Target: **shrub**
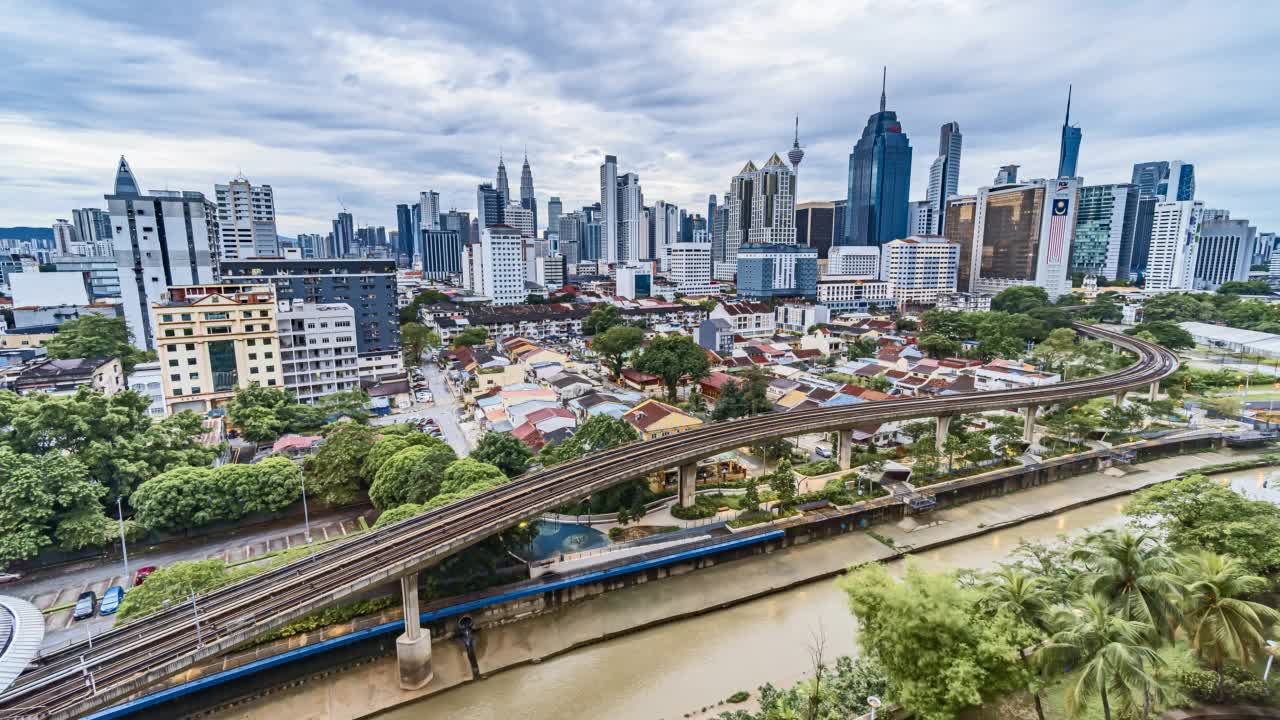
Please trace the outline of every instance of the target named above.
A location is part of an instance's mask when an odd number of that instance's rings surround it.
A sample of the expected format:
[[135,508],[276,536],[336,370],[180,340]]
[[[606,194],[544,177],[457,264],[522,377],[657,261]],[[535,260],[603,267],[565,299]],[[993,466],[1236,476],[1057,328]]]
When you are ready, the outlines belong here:
[[610,540],[617,541],[621,540],[624,534],[623,528],[619,527],[612,527],[608,532],[608,536]]
[[715,515],[719,509],[720,505],[719,501],[707,496],[697,495],[695,499],[694,505],[686,508],[678,503],[671,506],[671,514],[678,519],[685,520],[691,520],[708,518]]
[[737,691],[728,697],[727,701],[731,703],[741,703],[746,701],[750,696],[748,692],[744,691]]
[[796,466],[794,469],[797,473],[807,476],[813,476],[827,474],[836,472],[841,469],[838,462],[831,459],[827,459]]
[[1270,691],[1266,684],[1248,671],[1233,665],[1227,665],[1224,670],[1220,689],[1217,674],[1212,671],[1198,668],[1182,670],[1176,677],[1179,686],[1187,696],[1197,701],[1208,704],[1246,704],[1267,702]]

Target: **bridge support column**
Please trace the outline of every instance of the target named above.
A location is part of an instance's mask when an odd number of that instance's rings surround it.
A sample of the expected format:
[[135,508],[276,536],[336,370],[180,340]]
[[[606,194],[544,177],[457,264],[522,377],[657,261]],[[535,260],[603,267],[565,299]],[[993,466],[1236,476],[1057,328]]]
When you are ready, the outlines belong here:
[[939,454],[945,454],[945,446],[949,433],[952,416],[938,416],[936,419],[936,432],[935,436],[936,448]]
[[1148,401],[1153,402],[1158,401],[1159,385],[1159,381],[1150,384],[1149,389]]
[[852,430],[847,429],[837,431],[838,453],[838,461],[840,469],[847,470],[851,469],[852,447]]
[[417,573],[400,578],[405,626],[405,632],[396,639],[397,660],[400,683],[402,690],[417,690],[428,684],[433,678],[431,635],[429,630],[421,627],[418,597],[418,577]]
[[1115,407],[1120,407],[1122,406],[1127,393],[1127,391],[1120,391],[1115,395],[1114,403]]
[[697,472],[697,467],[696,463],[688,463],[679,467],[678,472],[678,491],[681,507],[692,507],[694,502]]
[[1034,433],[1038,408],[1035,404],[1023,408],[1024,416],[1023,441],[1029,444],[1034,442]]

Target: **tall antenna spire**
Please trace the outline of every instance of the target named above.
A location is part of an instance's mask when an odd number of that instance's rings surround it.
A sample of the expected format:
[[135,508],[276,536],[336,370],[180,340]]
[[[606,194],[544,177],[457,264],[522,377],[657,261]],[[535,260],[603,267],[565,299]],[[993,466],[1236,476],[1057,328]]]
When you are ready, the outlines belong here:
[[887,66],[883,66],[882,83],[882,91],[880,99],[880,112],[885,112],[886,108],[886,96],[887,74]]
[[798,147],[798,113],[795,117],[795,131],[793,143],[793,147]]
[[1066,109],[1066,114],[1064,122],[1064,125],[1069,125],[1070,121],[1070,110],[1072,91],[1072,84],[1069,83],[1069,87],[1067,104]]
[[798,171],[798,166],[804,157],[804,152],[798,141],[798,114],[795,120],[795,134],[792,148],[788,153],[788,158],[792,165],[794,173]]

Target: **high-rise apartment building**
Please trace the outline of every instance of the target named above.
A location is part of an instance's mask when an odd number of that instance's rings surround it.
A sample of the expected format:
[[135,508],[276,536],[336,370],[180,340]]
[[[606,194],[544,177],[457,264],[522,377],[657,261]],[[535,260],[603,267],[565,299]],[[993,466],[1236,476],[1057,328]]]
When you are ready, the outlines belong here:
[[1150,245],[1145,271],[1145,289],[1149,291],[1186,290],[1194,289],[1194,280],[1200,246],[1200,214],[1203,209],[1203,203],[1195,201],[1173,201],[1154,203],[1151,224]]
[[218,275],[218,229],[216,208],[202,193],[186,191],[154,191],[144,196],[127,162],[122,155],[117,168],[113,194],[106,195],[125,317],[134,345],[148,349],[156,349],[156,339],[150,309],[152,304],[159,302],[169,286],[214,283]]
[[111,221],[109,213],[98,208],[82,208],[72,210],[72,218],[78,238],[84,247],[80,254],[98,257],[109,257],[113,256]]
[[276,317],[278,332],[281,373],[284,387],[292,392],[299,402],[310,404],[332,393],[356,390],[360,387],[359,359],[356,340],[355,313],[347,303],[310,303],[296,299],[278,302]]
[[331,245],[325,257],[339,259],[351,256],[355,247],[355,231],[353,217],[349,212],[344,211],[339,213],[332,223],[332,236]]
[[1136,188],[1131,184],[1107,184],[1082,187],[1071,253],[1071,271],[1111,279],[1128,279],[1134,228],[1138,206]]
[[65,219],[56,219],[52,226],[55,248],[59,255],[78,255],[81,244],[75,225]]
[[310,303],[346,303],[355,313],[355,333],[361,377],[375,378],[403,371],[401,352],[395,261],[390,259],[263,259],[226,261],[222,267],[223,282],[247,284],[268,283],[274,286],[278,301],[300,300]]
[[[964,220],[957,216],[957,228],[947,228],[947,238],[960,244],[963,261],[966,245],[972,249],[968,252],[970,289],[960,287],[961,291],[993,295],[1006,288],[1019,285],[1033,285],[1044,288],[1052,300],[1070,291],[1071,286],[1069,273],[1072,242],[1077,211],[1078,179],[1065,177],[1054,180],[1033,180],[1013,185],[980,188],[976,198],[972,237],[967,241],[955,235],[963,230]],[[958,272],[958,282],[963,279],[964,270]],[[964,206],[957,203],[958,216]]]
[[468,243],[463,250],[462,263],[463,286],[476,294],[490,298],[494,305],[510,305],[523,303],[527,296],[525,285],[526,275],[524,253],[524,242],[519,231],[508,226],[498,225],[482,229],[480,243]]
[[600,240],[602,255],[598,258],[614,264],[619,261],[618,249],[619,245],[618,235],[620,223],[617,160],[614,155],[606,155],[600,170]]
[[893,111],[887,111],[883,81],[879,112],[871,115],[849,158],[848,189],[844,244],[853,245],[876,246],[907,236],[908,209],[912,150],[907,136]]
[[[1194,279],[1197,289],[1214,290],[1226,282],[1248,281],[1257,229],[1249,225],[1249,220],[1222,218],[1220,212],[1217,217],[1202,218]],[[1213,211],[1205,211],[1207,215]]]
[[440,197],[438,192],[432,191],[425,191],[420,193],[419,205],[420,209],[420,230],[440,230]]
[[519,231],[522,237],[532,240],[535,236],[534,214],[528,209],[516,204],[510,204],[503,210],[504,224]]
[[659,200],[655,202],[650,210],[654,228],[653,237],[654,241],[653,258],[659,261],[661,270],[669,269],[669,249],[672,245],[682,241],[680,230],[680,214],[677,206]]
[[1073,178],[1077,176],[1077,169],[1079,153],[1082,137],[1082,130],[1077,126],[1070,125],[1071,86],[1069,85],[1066,113],[1061,133],[1059,162],[1057,176]]
[[932,202],[928,200],[910,202],[908,208],[908,232],[912,235],[932,235],[935,225],[934,206]]
[[880,276],[882,248],[871,246],[835,246],[831,249],[826,268],[826,274],[839,276],[872,278]]
[[271,284],[214,283],[205,285],[180,285],[169,287],[149,310],[156,338],[166,410],[169,414],[189,410],[204,414],[229,400],[238,389],[252,386],[281,387],[283,383],[277,338],[276,297]]
[[685,296],[709,295],[716,291],[711,282],[712,277],[711,242],[679,242],[668,245],[669,265],[668,278],[675,284],[677,292]]
[[922,237],[912,237],[893,241],[881,246],[881,258],[880,279],[888,282],[899,308],[910,306],[935,305],[940,297],[956,292],[957,272],[959,261],[959,246],[941,237],[934,236]]
[[519,203],[522,208],[529,211],[533,228],[533,236],[536,237],[539,225],[536,197],[530,165],[526,154],[523,162],[521,174]]
[[253,185],[244,175],[239,175],[224,185],[215,185],[220,241],[220,250],[222,259],[232,259],[254,257],[275,257],[280,255],[273,190],[270,185]]
[[836,210],[834,202],[809,202],[798,204],[796,208],[796,232],[797,244],[808,246],[817,250],[820,259],[826,259],[836,237]]
[[[933,224],[923,233],[919,233],[913,229],[915,234],[941,235],[944,222],[947,198],[957,193],[963,137],[957,122],[952,121],[941,126],[938,156],[931,165],[929,182],[926,193],[926,201],[929,206],[928,220]],[[917,223],[912,223],[912,228],[916,227]]]
[[413,213],[408,204],[398,204],[396,208],[397,214],[397,255],[405,259],[405,265],[411,265],[415,256],[418,234],[418,227],[413,220]]
[[625,263],[635,262],[643,258],[647,253],[648,228],[644,210],[643,194],[638,174],[626,173],[618,178],[617,191],[618,226],[617,235],[618,249],[615,255],[616,262]]
[[728,210],[728,225],[726,235],[725,262],[735,264],[740,245],[748,244],[796,244],[794,172],[775,152],[760,169],[749,160],[740,173],[732,179],[726,199]]
[[816,296],[818,279],[816,250],[793,244],[762,244],[746,243],[739,248],[737,256],[737,288],[739,296],[752,299],[788,296],[796,296],[812,298]]
[[477,224],[481,228],[504,224],[505,203],[503,201],[501,192],[488,183],[482,183],[477,188]]

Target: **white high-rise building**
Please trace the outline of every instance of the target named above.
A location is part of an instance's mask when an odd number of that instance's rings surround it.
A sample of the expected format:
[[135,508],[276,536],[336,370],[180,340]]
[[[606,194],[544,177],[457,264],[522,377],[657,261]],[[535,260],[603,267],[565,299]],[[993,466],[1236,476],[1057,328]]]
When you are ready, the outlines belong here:
[[669,262],[668,278],[675,284],[677,293],[688,296],[708,295],[715,292],[715,286],[711,284],[712,275],[711,242],[674,242],[667,247]]
[[957,122],[948,122],[941,127],[938,156],[931,165],[929,182],[926,194],[926,201],[930,207],[929,215],[932,224],[926,232],[918,234],[941,235],[945,217],[946,201],[951,196],[957,194],[962,144],[962,136]]
[[775,152],[760,169],[749,161],[738,175],[732,179],[726,201],[728,208],[728,228],[726,236],[726,262],[736,266],[738,248],[743,244],[796,244],[795,209],[795,173]]
[[659,262],[659,268],[665,271],[669,268],[669,248],[674,244],[680,242],[679,233],[680,229],[679,210],[677,206],[659,200],[655,202],[650,210],[654,219],[654,256]]
[[346,303],[311,303],[301,299],[279,301],[276,315],[283,385],[293,392],[298,401],[310,404],[317,399],[333,393],[359,389],[359,359],[356,342],[355,311]]
[[651,297],[653,290],[653,275],[651,263],[639,263],[631,265],[615,267],[615,287],[617,296],[629,299],[634,299]]
[[620,221],[617,164],[617,158],[612,155],[606,155],[605,160],[600,169],[600,243],[602,254],[601,258],[611,264],[619,261],[618,252],[619,239],[618,234]]
[[253,185],[242,175],[234,178],[226,185],[215,185],[220,243],[220,251],[222,259],[244,259],[252,257],[279,257],[279,249],[273,191],[270,185]]
[[526,278],[524,248],[524,242],[519,231],[503,224],[482,228],[480,242],[464,244],[462,259],[463,286],[477,295],[489,297],[494,305],[510,305],[522,303],[527,297],[525,286]]
[[857,246],[835,245],[830,248],[827,264],[826,274],[839,276],[878,277],[880,273],[881,261],[881,249],[875,246]]
[[440,222],[440,197],[438,192],[432,191],[425,191],[420,193],[419,211],[421,216],[420,225],[420,230],[434,231],[442,229]]
[[[1241,219],[1218,219],[1206,220],[1202,217],[1199,248],[1194,278],[1197,289],[1215,290],[1224,283],[1235,281],[1248,281],[1256,233],[1256,228],[1249,225],[1249,221]],[[1225,213],[1220,212],[1215,217],[1222,218]]]
[[1197,201],[1156,202],[1153,216],[1150,246],[1144,287],[1148,291],[1189,290],[1194,289],[1194,277],[1200,245],[1200,216],[1204,203]]
[[134,345],[153,350],[157,344],[151,320],[151,304],[160,302],[170,286],[198,285],[217,282],[218,273],[218,235],[217,209],[201,192],[179,191],[153,191],[145,196],[123,155],[117,167],[113,194],[106,195],[125,317]]
[[935,220],[935,204],[929,200],[922,201],[911,201],[908,206],[908,233],[919,236],[930,235],[934,234],[933,229],[936,225]]
[[514,228],[519,231],[522,237],[532,239],[535,235],[534,216],[531,210],[516,204],[508,204],[504,210],[504,224]]
[[56,250],[61,255],[78,255],[81,243],[75,226],[66,219],[56,219],[52,227]]
[[943,238],[935,236],[915,236],[889,242],[882,247],[880,279],[889,282],[892,293],[900,308],[907,305],[936,305],[940,296],[952,294],[956,291],[960,246]]
[[618,178],[617,203],[619,214],[618,245],[617,262],[629,263],[641,260],[648,254],[648,225],[646,220],[643,196],[638,175],[634,173],[627,173]]

